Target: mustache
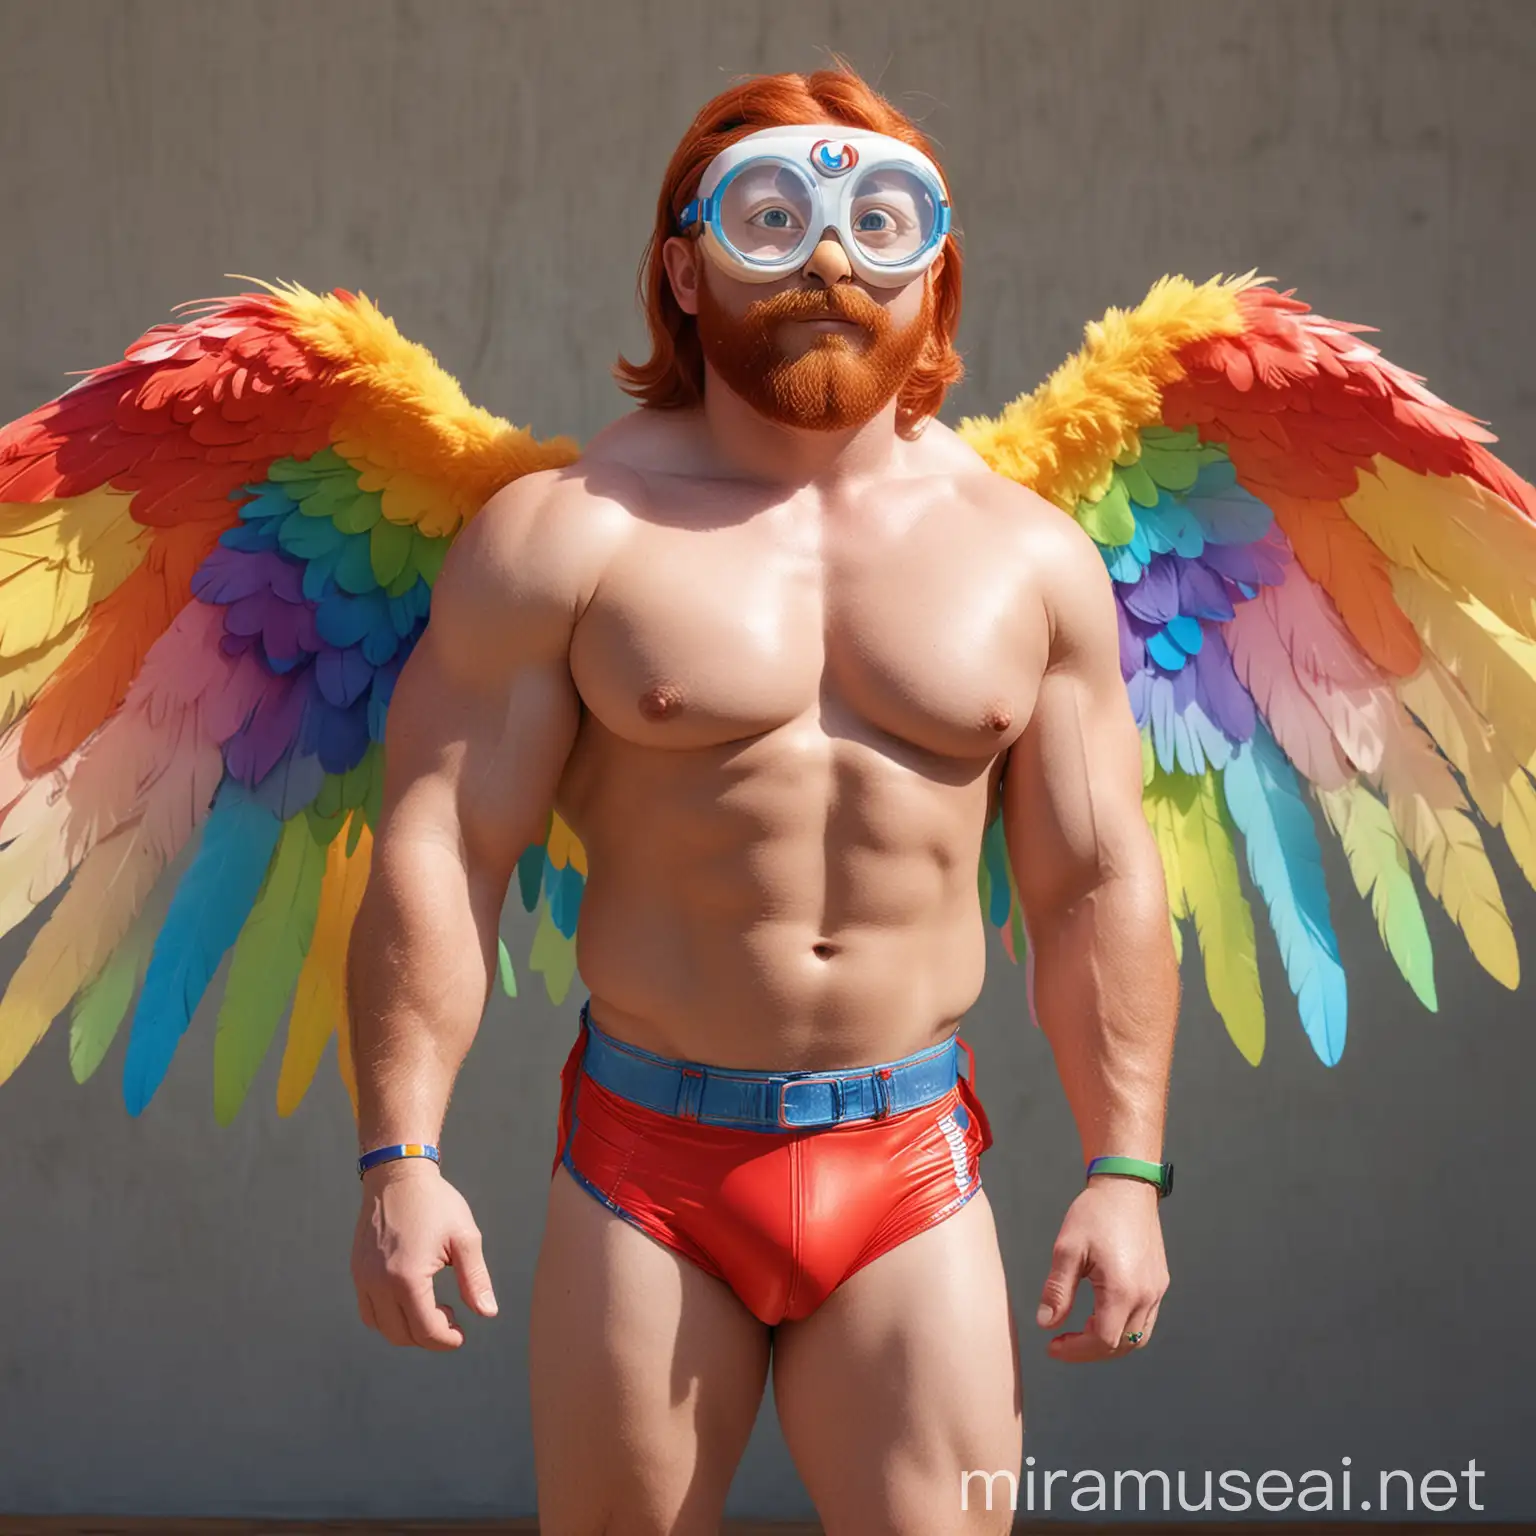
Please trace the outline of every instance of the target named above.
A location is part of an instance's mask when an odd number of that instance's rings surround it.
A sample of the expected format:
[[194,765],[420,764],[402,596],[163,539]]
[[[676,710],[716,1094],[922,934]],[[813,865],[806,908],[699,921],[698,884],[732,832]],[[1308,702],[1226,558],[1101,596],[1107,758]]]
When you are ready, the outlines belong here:
[[836,319],[852,322],[878,335],[884,334],[891,325],[887,311],[861,290],[849,284],[837,284],[831,287],[819,289],[791,289],[749,305],[742,320],[764,327],[791,320]]

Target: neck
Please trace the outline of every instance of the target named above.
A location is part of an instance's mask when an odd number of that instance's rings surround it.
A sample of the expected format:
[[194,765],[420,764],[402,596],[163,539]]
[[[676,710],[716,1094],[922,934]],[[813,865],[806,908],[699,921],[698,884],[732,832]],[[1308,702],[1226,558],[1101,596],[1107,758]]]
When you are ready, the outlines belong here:
[[816,430],[789,426],[766,417],[736,394],[706,361],[703,415],[714,447],[728,473],[745,478],[786,485],[828,484],[890,470],[902,446],[895,429],[896,401],[894,396],[875,416],[860,426],[837,430]]

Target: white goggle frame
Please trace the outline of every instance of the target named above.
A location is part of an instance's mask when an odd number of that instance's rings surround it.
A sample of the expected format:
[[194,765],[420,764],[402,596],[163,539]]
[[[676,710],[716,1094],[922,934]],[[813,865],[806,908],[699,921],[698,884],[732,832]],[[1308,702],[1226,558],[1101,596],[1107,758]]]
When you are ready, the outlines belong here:
[[[902,287],[934,262],[953,223],[948,193],[939,169],[930,158],[906,142],[878,133],[832,123],[757,130],[722,151],[707,166],[694,199],[683,209],[678,222],[685,233],[698,226],[706,253],[728,274],[747,281],[768,283],[802,268],[829,229],[837,234],[854,273],[873,286]],[[792,249],[766,257],[741,251],[727,236],[723,215],[724,198],[732,183],[748,167],[767,163],[784,169],[802,182],[810,211],[804,233]],[[874,258],[863,248],[851,222],[856,194],[872,173],[897,169],[914,177],[933,202],[933,224],[917,248],[889,262]]]

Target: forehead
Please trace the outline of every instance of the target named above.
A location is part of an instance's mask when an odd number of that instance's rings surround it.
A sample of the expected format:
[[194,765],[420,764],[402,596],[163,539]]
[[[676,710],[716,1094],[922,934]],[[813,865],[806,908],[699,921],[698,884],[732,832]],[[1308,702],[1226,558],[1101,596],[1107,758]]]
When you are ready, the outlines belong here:
[[700,182],[700,192],[707,196],[731,170],[759,156],[773,156],[817,171],[820,179],[842,176],[857,163],[870,164],[885,162],[903,163],[924,168],[943,188],[944,176],[930,158],[902,140],[872,131],[831,123],[818,123],[759,129],[724,149],[710,162]]

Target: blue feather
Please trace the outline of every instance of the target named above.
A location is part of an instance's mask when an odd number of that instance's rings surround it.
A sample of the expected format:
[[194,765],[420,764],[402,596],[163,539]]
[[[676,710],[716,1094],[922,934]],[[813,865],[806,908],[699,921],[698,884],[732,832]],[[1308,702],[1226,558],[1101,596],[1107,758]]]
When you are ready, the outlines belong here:
[[1236,471],[1229,459],[1201,466],[1195,485],[1184,495],[1188,510],[1198,519],[1209,542],[1231,545],[1245,545],[1265,537],[1274,522],[1272,509],[1237,483]]
[[1165,490],[1160,492],[1158,501],[1151,508],[1136,508],[1137,525],[1145,525],[1148,544],[1156,552],[1172,552],[1188,558],[1197,557],[1204,549],[1205,537],[1201,523],[1179,497]]
[[547,882],[551,919],[558,931],[566,938],[572,938],[576,931],[585,880],[573,865],[567,864],[563,870],[557,871],[551,868]]
[[990,880],[990,890],[988,918],[993,926],[1001,928],[1008,922],[1012,907],[1011,890],[1008,875],[1008,856],[1003,818],[997,815],[988,826],[984,835],[983,858]]
[[132,1023],[124,1067],[123,1090],[129,1114],[138,1115],[150,1101],[164,1077],[176,1048],[224,954],[234,943],[260,890],[283,824],[236,780],[226,777],[221,783],[203,831],[199,850],[177,885],[153,949]]
[[1244,838],[1249,873],[1264,897],[1304,1028],[1319,1058],[1330,1067],[1339,1061],[1345,1042],[1347,1018],[1347,984],[1332,923],[1322,860],[1313,819],[1305,802],[1295,772],[1262,722],[1256,722],[1253,737],[1233,750],[1221,780],[1227,805]]
[[517,878],[520,897],[525,911],[532,913],[537,904],[542,886],[546,862],[546,845],[542,841],[526,847],[519,858],[517,866]]

